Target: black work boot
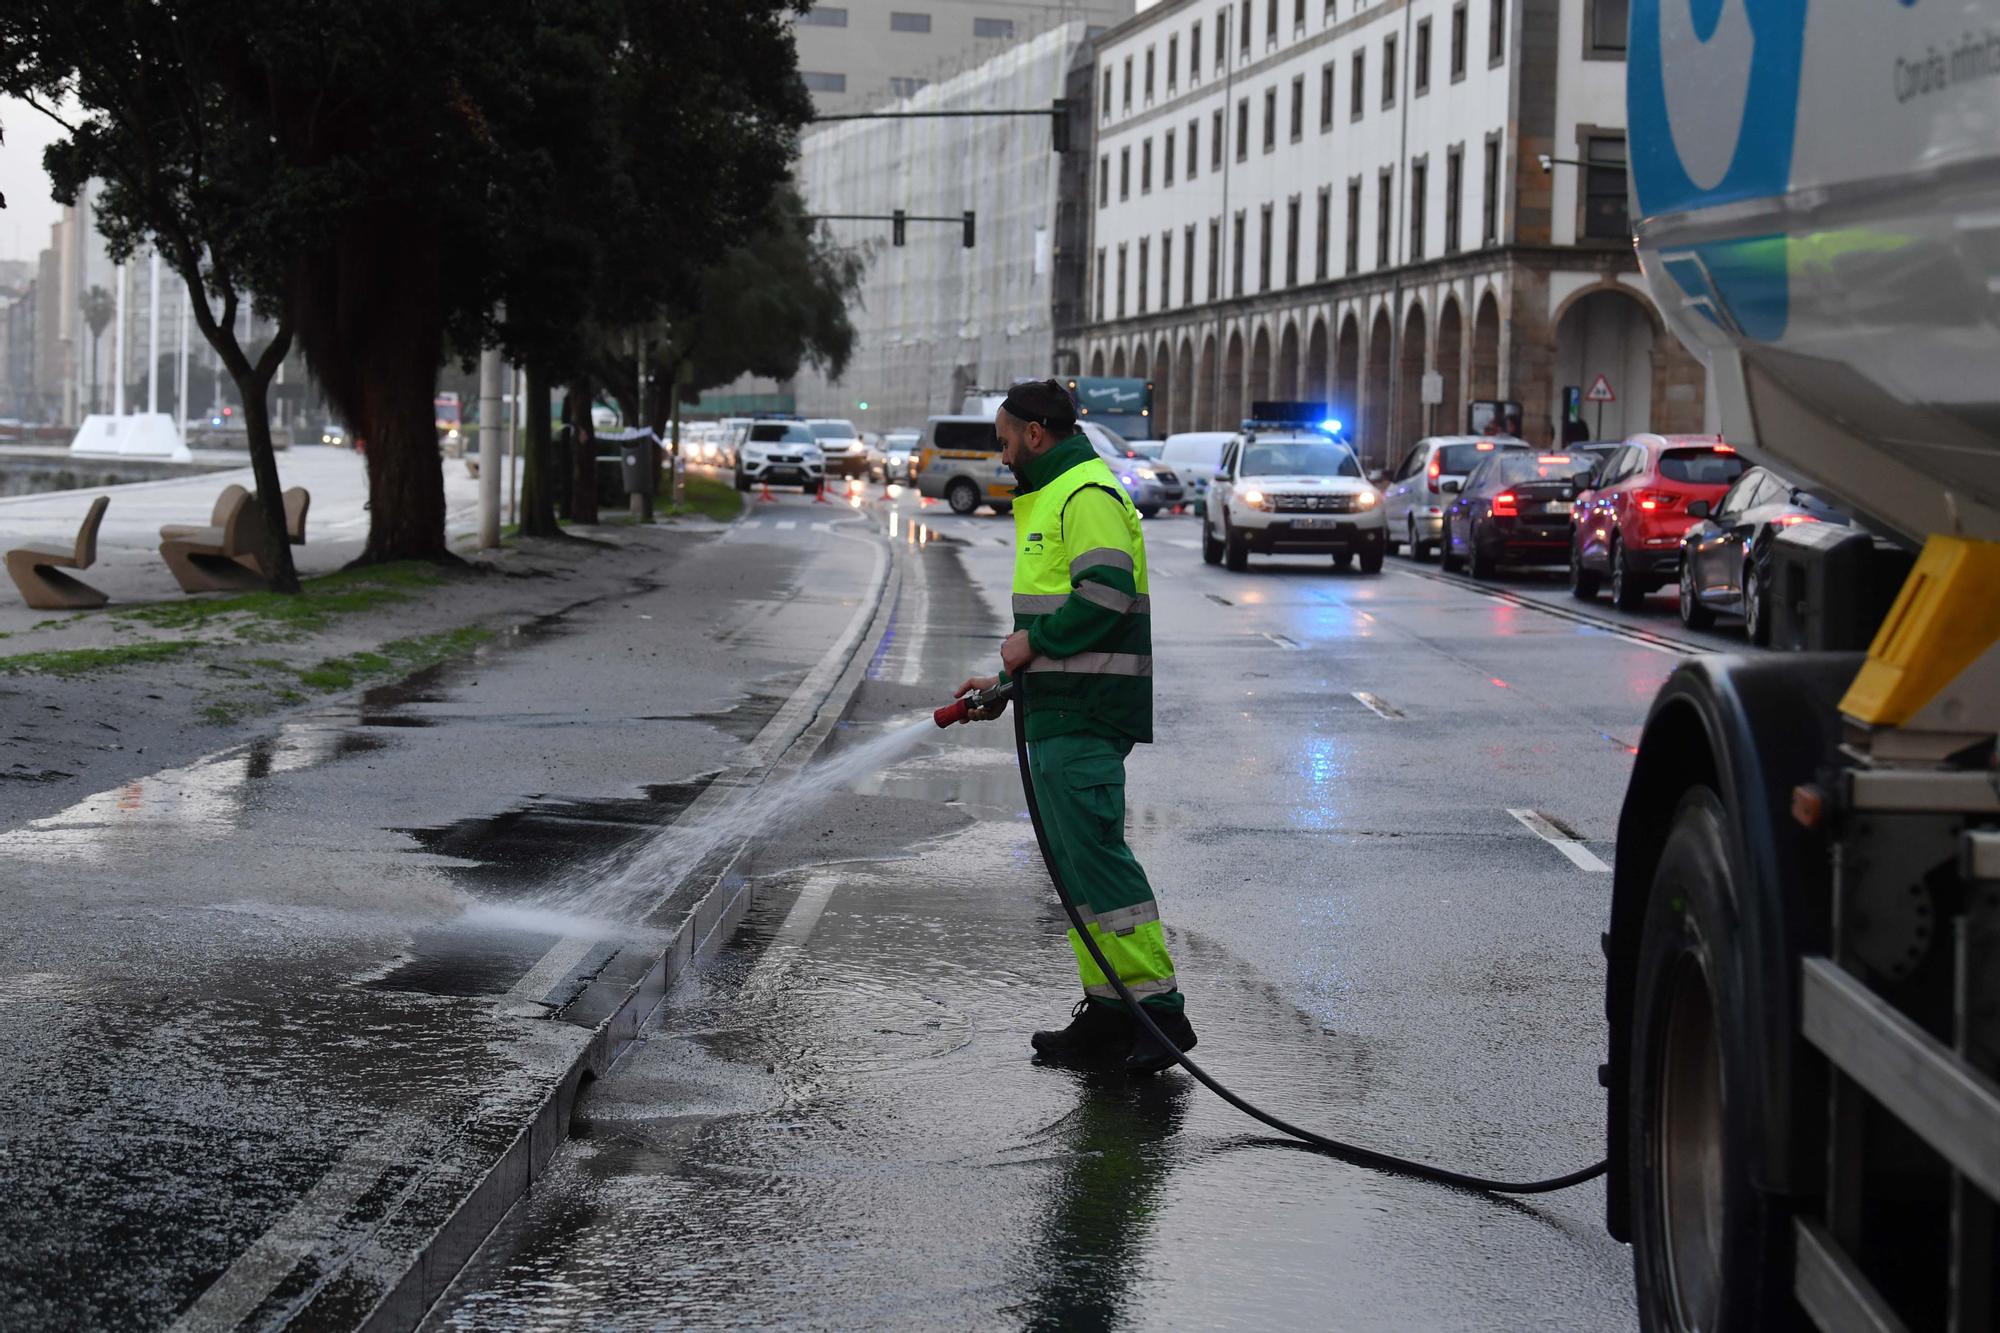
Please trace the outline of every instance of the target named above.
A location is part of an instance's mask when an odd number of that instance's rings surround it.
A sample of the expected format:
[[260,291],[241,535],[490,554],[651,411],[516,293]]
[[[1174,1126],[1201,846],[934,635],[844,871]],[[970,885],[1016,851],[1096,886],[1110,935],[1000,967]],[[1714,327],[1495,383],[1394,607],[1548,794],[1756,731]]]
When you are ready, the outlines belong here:
[[[1151,1075],[1162,1071],[1176,1063],[1174,1051],[1159,1041],[1146,1025],[1134,1019],[1131,1049],[1124,1062],[1126,1074],[1134,1076]],[[1183,1011],[1147,1007],[1144,1011],[1181,1052],[1194,1049],[1198,1038]]]
[[1133,1022],[1121,1006],[1102,1003],[1085,998],[1073,1009],[1073,1020],[1065,1029],[1035,1031],[1030,1041],[1039,1056],[1051,1061],[1082,1064],[1109,1064],[1123,1058],[1133,1043]]

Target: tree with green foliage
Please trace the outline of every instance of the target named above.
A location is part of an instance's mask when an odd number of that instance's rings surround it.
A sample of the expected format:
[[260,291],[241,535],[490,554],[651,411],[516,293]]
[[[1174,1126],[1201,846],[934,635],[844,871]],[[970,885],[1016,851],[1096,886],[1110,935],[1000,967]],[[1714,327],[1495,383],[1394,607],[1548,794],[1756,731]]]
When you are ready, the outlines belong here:
[[[103,180],[93,211],[112,258],[123,261],[149,240],[187,287],[196,324],[220,358],[243,399],[248,447],[263,519],[260,565],[272,590],[297,592],[269,423],[268,389],[291,344],[292,310],[281,257],[304,240],[316,196],[315,184],[291,171],[278,144],[242,116],[242,101],[258,93],[239,84],[233,94],[222,74],[246,40],[241,12],[220,0],[179,4],[86,4],[71,0],[10,0],[0,11],[0,91],[23,100],[59,124],[65,133],[44,156],[58,202],[73,203],[89,179]],[[237,313],[245,296],[278,325],[276,335],[255,358],[236,337]]]

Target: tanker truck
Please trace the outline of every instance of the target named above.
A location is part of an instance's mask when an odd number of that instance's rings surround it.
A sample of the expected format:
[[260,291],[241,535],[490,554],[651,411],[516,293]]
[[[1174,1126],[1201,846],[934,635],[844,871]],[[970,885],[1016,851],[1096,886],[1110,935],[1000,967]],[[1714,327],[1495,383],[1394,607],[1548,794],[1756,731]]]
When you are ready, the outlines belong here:
[[[2000,1189],[2000,597],[2000,0],[1632,0],[1627,67],[1631,210],[1642,271],[1677,335],[1706,360],[1727,439],[1843,504],[1914,562],[1866,650],[1694,658],[1677,667],[1652,704],[1619,821],[1607,953],[1608,1229],[1632,1246],[1638,1307],[1646,1329],[1995,1329],[2000,1312],[1994,1200]],[[1833,525],[1804,524],[1781,537],[1776,595],[1794,614],[1819,615],[1849,554]]]

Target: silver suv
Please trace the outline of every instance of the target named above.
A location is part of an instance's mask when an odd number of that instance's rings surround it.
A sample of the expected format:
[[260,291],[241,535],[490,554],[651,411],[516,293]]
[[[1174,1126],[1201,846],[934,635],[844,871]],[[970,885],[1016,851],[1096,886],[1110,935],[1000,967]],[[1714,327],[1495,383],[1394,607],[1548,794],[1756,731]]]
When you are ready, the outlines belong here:
[[1443,486],[1447,480],[1461,484],[1479,463],[1495,451],[1526,451],[1530,445],[1512,436],[1453,435],[1424,438],[1411,448],[1388,479],[1382,483],[1383,511],[1391,547],[1401,544],[1413,559],[1423,560],[1437,549],[1442,528],[1442,514],[1448,501]]
[[864,477],[868,470],[867,450],[858,430],[851,421],[844,419],[810,418],[805,423],[813,435],[822,453],[825,469],[828,473],[850,477]]
[[817,495],[823,488],[824,462],[813,433],[805,423],[794,420],[752,420],[740,436],[735,469],[735,484],[738,491],[747,491],[757,485],[798,485],[808,494]]

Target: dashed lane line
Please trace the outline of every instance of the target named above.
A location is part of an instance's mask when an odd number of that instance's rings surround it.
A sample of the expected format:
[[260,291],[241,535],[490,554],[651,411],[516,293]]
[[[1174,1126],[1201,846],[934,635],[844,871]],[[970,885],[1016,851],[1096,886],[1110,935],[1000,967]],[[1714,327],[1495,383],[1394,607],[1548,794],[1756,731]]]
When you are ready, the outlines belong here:
[[1607,873],[1613,868],[1594,854],[1582,843],[1554,824],[1547,816],[1536,810],[1508,808],[1508,813],[1537,836],[1554,847],[1581,870],[1597,873]]

